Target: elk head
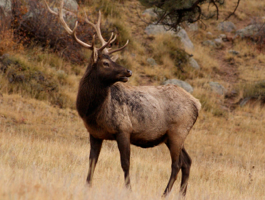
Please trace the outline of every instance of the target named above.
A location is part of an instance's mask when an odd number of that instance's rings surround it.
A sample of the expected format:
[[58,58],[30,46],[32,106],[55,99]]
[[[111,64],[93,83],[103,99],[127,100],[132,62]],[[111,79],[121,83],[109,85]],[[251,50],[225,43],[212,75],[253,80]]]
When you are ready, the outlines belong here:
[[[97,23],[95,24],[89,21],[87,17],[83,18],[76,16],[79,20],[80,19],[93,27],[100,41],[102,46],[98,48],[95,45],[95,36],[94,34],[92,44],[88,44],[82,41],[77,37],[76,32],[78,24],[78,19],[75,23],[75,26],[73,30],[68,26],[63,17],[63,10],[64,0],[62,0],[59,8],[58,13],[54,11],[50,8],[45,0],[44,1],[49,12],[58,17],[62,25],[68,34],[72,36],[79,44],[85,48],[92,50],[91,59],[85,75],[87,75],[91,73],[95,73],[98,78],[101,82],[105,84],[110,85],[118,81],[127,82],[129,77],[133,74],[131,71],[115,63],[115,59],[112,59],[111,54],[123,50],[128,44],[128,39],[124,46],[117,49],[111,50],[112,49],[107,47],[116,40],[116,35],[112,34],[108,41],[105,41],[101,33],[100,26],[101,17],[101,13],[99,10],[99,15]],[[69,11],[66,11],[70,14],[75,16],[75,14]]]
[[101,82],[105,84],[103,85],[110,85],[118,81],[125,82],[127,82],[129,77],[133,74],[132,73],[130,70],[126,69],[120,65],[112,61],[109,55],[99,52],[97,62],[93,64],[95,65],[89,70],[93,70],[96,75]]

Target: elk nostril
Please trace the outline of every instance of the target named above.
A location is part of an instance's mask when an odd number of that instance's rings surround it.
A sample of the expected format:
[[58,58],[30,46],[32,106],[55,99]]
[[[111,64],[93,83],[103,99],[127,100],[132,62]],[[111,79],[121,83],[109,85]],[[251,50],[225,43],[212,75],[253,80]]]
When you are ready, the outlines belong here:
[[132,71],[131,70],[127,70],[127,72],[131,75],[132,75]]

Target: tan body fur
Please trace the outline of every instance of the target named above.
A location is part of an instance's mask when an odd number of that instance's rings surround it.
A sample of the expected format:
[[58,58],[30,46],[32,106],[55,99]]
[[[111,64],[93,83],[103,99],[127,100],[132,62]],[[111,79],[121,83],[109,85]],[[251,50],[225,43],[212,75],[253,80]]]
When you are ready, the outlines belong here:
[[100,139],[115,140],[115,133],[122,132],[130,134],[130,140],[132,144],[143,147],[155,146],[160,143],[165,142],[169,134],[180,129],[185,129],[181,134],[182,139],[184,140],[197,118],[197,113],[200,108],[200,104],[198,100],[178,86],[171,85],[152,87],[148,86],[134,87],[127,86],[121,83],[117,83],[109,88],[109,93],[96,119],[96,124],[83,118],[86,127],[91,135]]

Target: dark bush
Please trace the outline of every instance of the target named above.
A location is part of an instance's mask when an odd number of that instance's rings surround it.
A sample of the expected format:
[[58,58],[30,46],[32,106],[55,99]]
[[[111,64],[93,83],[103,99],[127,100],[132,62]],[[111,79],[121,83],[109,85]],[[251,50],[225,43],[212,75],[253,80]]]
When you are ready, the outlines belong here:
[[[12,0],[12,4],[11,13],[7,16],[1,13],[5,13],[0,10],[0,17],[5,19],[1,21],[0,27],[6,27],[11,25],[14,35],[16,41],[28,47],[36,45],[42,46],[44,48],[48,48],[52,51],[57,53],[64,58],[78,64],[83,64],[87,59],[83,52],[83,48],[70,36],[66,32],[60,24],[56,16],[50,13],[46,8],[43,1],[35,0],[30,0],[26,2],[19,0]],[[93,34],[95,34],[95,30],[89,25],[84,22],[84,20],[79,20],[79,25],[77,31],[78,38],[90,44],[91,44]],[[102,34],[104,38],[108,39],[111,33],[115,27],[109,28],[112,25],[106,24],[101,26],[102,28]],[[65,20],[71,28],[73,28],[76,20],[76,17],[68,12],[65,12]],[[85,1],[81,3],[86,3]]]
[[257,43],[260,49],[263,50],[265,49],[265,23],[262,23],[260,26],[259,30],[257,34]]
[[[17,40],[25,45],[29,46],[33,44],[41,45],[43,47],[49,47],[53,51],[58,53],[64,57],[69,60],[76,63],[83,63],[86,57],[83,55],[81,46],[77,43],[74,40],[71,36],[69,36],[61,26],[58,20],[55,16],[48,12],[42,1],[34,0],[30,0],[27,5],[22,4],[21,0],[12,0],[12,27]],[[79,38],[84,41],[91,41],[93,33],[93,30],[89,27],[85,26],[85,24],[79,23],[78,30],[77,30]],[[72,16],[66,14],[65,18],[68,18],[65,20],[69,23],[72,29],[76,19]]]

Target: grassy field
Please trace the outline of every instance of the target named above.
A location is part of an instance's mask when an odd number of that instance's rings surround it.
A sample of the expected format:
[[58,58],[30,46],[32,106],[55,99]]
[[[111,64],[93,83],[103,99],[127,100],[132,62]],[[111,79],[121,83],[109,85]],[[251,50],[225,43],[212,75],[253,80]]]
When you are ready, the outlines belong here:
[[[163,145],[145,150],[131,145],[131,176],[132,192],[124,188],[123,172],[120,165],[118,148],[115,142],[105,141],[94,176],[93,186],[89,188],[86,184],[89,154],[89,135],[75,109],[74,104],[78,83],[85,68],[81,65],[74,65],[52,53],[44,52],[36,47],[32,49],[26,49],[22,45],[15,49],[12,36],[7,33],[8,40],[0,40],[1,53],[8,53],[19,66],[25,66],[29,75],[38,71],[57,88],[51,99],[50,94],[36,91],[29,93],[25,85],[21,84],[13,85],[9,83],[6,74],[0,74],[0,199],[6,200],[25,199],[25,200],[68,199],[160,199],[168,181],[171,171],[171,160],[167,147]],[[178,51],[168,43],[173,40],[175,44],[181,45],[177,39],[166,36],[149,37],[145,35],[144,30],[146,24],[137,17],[137,13],[144,10],[137,1],[119,1],[124,3],[117,7],[108,5],[109,0],[104,0],[104,11],[106,15],[103,20],[109,17],[112,23],[117,25],[119,17],[125,19],[123,33],[132,40],[126,52],[120,55],[120,62],[132,70],[133,75],[128,84],[135,85],[159,85],[164,79],[181,78],[194,85],[193,95],[201,100],[202,108],[199,117],[193,129],[185,142],[185,148],[193,160],[186,199],[194,200],[261,199],[265,199],[265,108],[257,103],[242,107],[238,106],[231,108],[246,92],[245,84],[251,84],[256,81],[264,80],[265,59],[264,51],[258,51],[254,44],[250,44],[243,40],[238,40],[233,45],[229,43],[220,49],[214,49],[200,44],[207,36],[206,32],[210,31],[215,35],[221,34],[216,29],[217,22],[211,20],[207,29],[200,29],[197,33],[189,32],[190,37],[195,46],[195,51],[191,52],[200,65],[202,70],[196,71],[191,69],[185,64],[185,74],[179,72],[170,56],[169,51]],[[242,0],[238,12],[231,20],[241,29],[251,21],[251,16],[262,16],[264,9],[263,3],[257,0],[250,1]],[[226,99],[224,95],[219,95],[212,93],[208,85],[208,81],[217,81],[224,85],[229,91],[238,90],[237,96],[233,99]],[[181,199],[179,192],[181,172],[170,194],[166,199]],[[149,57],[153,57],[158,61],[158,66],[150,66],[145,60]],[[227,51],[232,48],[241,52],[241,56],[232,56]],[[236,0],[225,4],[224,10],[235,5]],[[30,84],[36,84],[34,79],[30,79]],[[42,88],[49,83],[43,82]],[[228,12],[221,12],[222,17]],[[255,90],[249,86],[247,90]],[[180,55],[175,53],[172,57]]]
[[[120,166],[117,145],[113,142],[105,142],[99,160],[95,175],[93,187],[89,188],[84,184],[88,169],[89,146],[87,133],[75,111],[58,109],[40,101],[24,99],[16,95],[4,95],[0,99],[0,169],[1,173],[0,184],[0,199],[137,199],[159,199],[167,183],[170,173],[170,157],[167,148],[163,145],[150,149],[143,149],[132,146],[131,166],[132,192],[124,189],[123,173]],[[264,109],[240,108],[224,118],[214,117],[208,113],[202,112],[196,125],[186,141],[186,148],[193,160],[191,171],[191,176],[188,189],[187,199],[261,199],[265,198],[263,187],[265,183],[265,164]],[[173,199],[178,198],[180,180],[178,179],[171,193],[167,199]]]

